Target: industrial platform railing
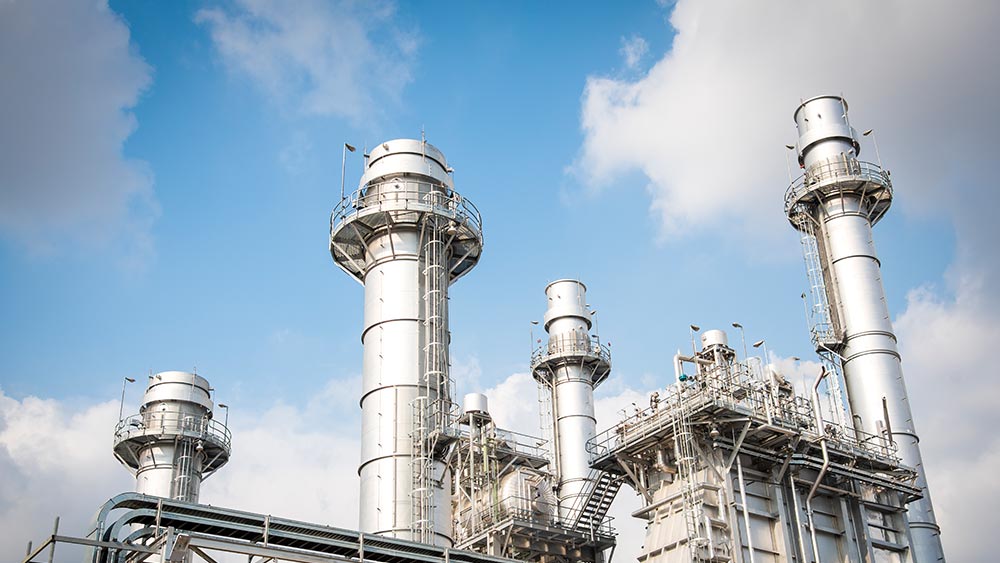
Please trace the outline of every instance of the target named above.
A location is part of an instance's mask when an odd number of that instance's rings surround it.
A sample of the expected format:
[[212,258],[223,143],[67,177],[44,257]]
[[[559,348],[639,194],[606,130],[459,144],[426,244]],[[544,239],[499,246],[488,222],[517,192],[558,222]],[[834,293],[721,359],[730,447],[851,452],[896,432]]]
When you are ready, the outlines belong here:
[[532,369],[544,361],[561,356],[585,355],[594,357],[610,364],[611,358],[610,348],[599,340],[597,336],[582,334],[564,334],[551,336],[546,343],[536,348],[532,353],[530,363]]
[[174,412],[148,412],[141,414],[134,414],[119,421],[115,429],[115,442],[118,443],[133,438],[154,435],[173,434],[209,440],[226,449],[231,448],[231,433],[226,425],[207,416],[200,417]]
[[[592,461],[605,457],[622,448],[670,430],[680,409],[686,409],[693,420],[700,412],[723,408],[755,420],[759,424],[766,424],[797,433],[804,433],[818,440],[821,436],[816,426],[812,402],[802,397],[780,396],[773,386],[764,381],[758,370],[738,361],[722,369],[700,373],[693,381],[679,382],[667,388],[661,397],[648,408],[636,411],[608,430],[600,433],[586,444]],[[898,464],[897,445],[885,437],[845,428],[831,421],[825,421],[826,436],[831,446],[845,452],[863,456],[889,464]]]
[[892,186],[889,173],[877,164],[858,160],[854,158],[834,158],[814,164],[792,183],[786,191],[784,202],[786,215],[806,195],[818,188],[844,180],[858,180],[875,184],[885,191],[884,198],[891,199],[892,191]]
[[492,528],[505,521],[512,519],[538,526],[558,529],[578,533],[582,531],[608,537],[614,537],[616,532],[612,524],[614,518],[606,515],[602,520],[586,530],[580,530],[571,522],[560,519],[558,504],[520,495],[507,495],[488,505],[484,505],[477,508],[469,507],[461,511],[456,517],[462,528],[458,534],[457,540],[460,542]]
[[408,211],[444,213],[465,224],[478,232],[482,232],[482,217],[475,205],[457,192],[440,183],[422,182],[407,180],[390,180],[368,185],[357,190],[349,197],[344,199],[336,206],[331,215],[331,233],[340,224],[353,216],[369,211]]

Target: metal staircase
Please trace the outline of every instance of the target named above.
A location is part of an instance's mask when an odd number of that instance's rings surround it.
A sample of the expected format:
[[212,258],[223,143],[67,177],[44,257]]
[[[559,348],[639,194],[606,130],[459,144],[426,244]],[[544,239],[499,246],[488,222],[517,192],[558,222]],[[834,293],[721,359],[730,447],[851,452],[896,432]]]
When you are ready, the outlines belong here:
[[615,475],[599,470],[592,470],[590,481],[594,484],[587,495],[580,496],[573,511],[575,515],[572,527],[580,531],[598,530],[600,529],[613,502],[622,485],[624,478],[620,475]]

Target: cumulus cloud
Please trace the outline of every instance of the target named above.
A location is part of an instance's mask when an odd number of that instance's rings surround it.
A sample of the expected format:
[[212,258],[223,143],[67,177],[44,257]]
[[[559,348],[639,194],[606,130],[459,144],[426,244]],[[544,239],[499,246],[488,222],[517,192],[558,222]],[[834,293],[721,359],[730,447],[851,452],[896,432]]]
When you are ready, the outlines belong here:
[[631,70],[636,68],[648,51],[648,43],[640,36],[634,35],[629,38],[622,38],[620,52],[626,68]]
[[[360,377],[331,381],[304,405],[274,404],[262,413],[242,411],[234,404],[230,422],[234,445],[233,460],[204,483],[200,500],[205,503],[353,529],[357,527],[359,439],[359,412],[356,401],[360,393]],[[134,478],[116,461],[111,452],[111,438],[118,414],[118,401],[87,405],[32,397],[16,400],[0,392],[0,518],[0,553],[22,553],[28,540],[38,541],[50,532],[54,516],[61,516],[60,530],[69,535],[84,535],[97,508],[112,495],[134,489]]]
[[967,1],[945,4],[922,3],[919,7],[901,0],[882,2],[799,3],[789,0],[774,0],[763,3],[734,5],[724,2],[678,2],[669,21],[677,32],[671,50],[644,75],[636,80],[591,76],[585,88],[581,119],[585,139],[576,168],[592,188],[614,185],[612,179],[621,171],[638,170],[646,175],[652,210],[669,237],[688,229],[732,224],[757,233],[787,228],[780,219],[780,197],[786,180],[783,145],[796,139],[791,114],[801,98],[823,93],[845,93],[852,106],[855,124],[878,128],[882,152],[894,169],[897,185],[918,206],[933,207],[941,196],[941,185],[956,164],[989,157],[991,132],[998,125],[998,112],[986,110],[1000,88],[995,53],[1000,44],[992,28],[1000,7]]
[[351,529],[357,529],[359,485],[357,471],[360,455],[360,412],[357,401],[360,394],[360,377],[343,380],[332,380],[303,406],[276,404],[263,413],[234,411],[232,419],[234,450],[232,462],[207,481],[203,489],[201,502]]
[[126,23],[102,2],[76,0],[68,2],[18,1],[0,3],[0,123],[0,234],[35,253],[49,253],[68,242],[96,248],[118,248],[130,260],[145,260],[152,250],[150,227],[158,212],[151,174],[145,163],[123,156],[123,145],[137,125],[131,110],[150,83],[152,70],[134,50]]
[[61,528],[65,533],[76,534],[85,530],[98,506],[115,493],[131,488],[135,484],[126,471],[119,466],[110,451],[110,441],[118,413],[118,402],[113,401],[75,408],[58,401],[28,397],[20,401],[7,396],[0,389],[0,488],[0,526],[5,531],[0,536],[0,552],[10,554],[23,553],[28,540],[37,541],[50,532],[54,517],[61,516]]
[[[992,29],[1000,17],[1000,6],[964,0],[947,4],[892,2],[799,3],[787,0],[748,4],[683,0],[675,4],[669,21],[677,33],[672,47],[646,74],[634,80],[593,76],[586,82],[581,119],[585,139],[576,167],[593,187],[615,185],[609,180],[623,171],[639,171],[646,176],[651,211],[666,238],[725,225],[727,234],[759,240],[788,235],[778,202],[786,180],[783,145],[796,139],[790,115],[801,98],[826,93],[844,93],[851,104],[853,123],[860,128],[876,128],[883,159],[893,171],[897,206],[911,213],[942,214],[954,223],[957,256],[943,285],[914,290],[896,324],[911,398],[946,549],[952,558],[971,561],[990,560],[991,552],[979,539],[989,534],[990,508],[1000,502],[1000,492],[987,475],[1000,453],[1000,440],[991,431],[1000,421],[989,400],[1000,390],[991,378],[978,376],[989,362],[990,343],[999,341],[1000,298],[990,289],[1000,283],[1000,257],[993,246],[1000,237],[1000,223],[991,216],[1000,199],[992,169],[1000,113],[993,107],[1000,94],[1000,38]],[[815,375],[782,366],[802,384]],[[873,146],[862,147],[862,158],[875,160]]]
[[379,102],[397,102],[402,89],[412,80],[410,68],[418,43],[417,36],[395,25],[393,5],[387,2],[365,3],[312,0],[290,3],[271,0],[236,0],[228,6],[202,9],[197,12],[195,20],[209,30],[213,43],[227,66],[234,72],[247,76],[283,109],[306,115],[345,117],[358,120],[375,112]]

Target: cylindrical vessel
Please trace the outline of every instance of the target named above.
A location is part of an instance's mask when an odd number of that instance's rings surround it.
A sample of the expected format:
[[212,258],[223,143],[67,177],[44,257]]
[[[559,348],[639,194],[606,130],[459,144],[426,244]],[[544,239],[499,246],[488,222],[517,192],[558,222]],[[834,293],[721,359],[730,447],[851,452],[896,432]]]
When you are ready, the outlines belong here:
[[549,335],[548,343],[534,356],[532,370],[535,378],[546,383],[552,391],[553,428],[560,520],[571,523],[582,508],[586,497],[594,486],[586,443],[597,435],[593,393],[595,387],[610,374],[610,359],[606,349],[590,336],[591,312],[586,302],[586,287],[582,282],[575,280],[558,280],[548,285],[545,290],[548,301],[548,307],[544,317],[544,326]]
[[139,414],[120,421],[115,434],[115,454],[121,462],[136,473],[136,492],[189,502],[197,502],[202,480],[227,462],[230,455],[230,441],[228,428],[212,419],[211,389],[207,380],[195,374],[177,371],[169,371],[150,376]]
[[807,192],[798,194],[801,212],[808,213],[816,226],[817,245],[826,275],[826,293],[838,331],[839,341],[834,350],[841,358],[849,405],[861,437],[889,436],[897,445],[902,462],[916,469],[923,498],[908,504],[908,518],[914,558],[919,563],[945,560],[940,539],[903,377],[896,340],[891,324],[872,234],[872,224],[881,217],[891,197],[887,176],[875,165],[858,161],[859,144],[856,132],[849,125],[846,102],[837,96],[821,96],[803,102],[794,114],[799,133],[799,159],[805,169]]
[[330,250],[337,264],[365,285],[363,344],[362,435],[360,475],[360,531],[443,545],[451,545],[451,503],[448,488],[450,473],[430,437],[450,422],[452,404],[448,374],[448,285],[475,265],[482,248],[481,222],[476,209],[454,192],[444,154],[426,142],[404,139],[385,142],[372,150],[358,192],[334,211]]

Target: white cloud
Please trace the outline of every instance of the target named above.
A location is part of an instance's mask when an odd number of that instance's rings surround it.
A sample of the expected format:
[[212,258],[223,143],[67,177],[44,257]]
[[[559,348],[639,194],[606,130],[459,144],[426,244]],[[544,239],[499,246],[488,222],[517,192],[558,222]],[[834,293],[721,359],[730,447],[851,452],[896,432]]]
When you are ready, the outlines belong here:
[[144,261],[153,250],[149,229],[159,210],[152,189],[152,177],[145,163],[124,157],[122,147],[137,125],[131,110],[151,81],[152,70],[134,50],[126,23],[102,2],[78,0],[66,2],[13,1],[0,3],[0,124],[0,233],[35,253],[50,253],[70,242],[90,248],[111,248],[121,251],[127,261]]
[[1000,502],[1000,487],[993,476],[1000,461],[1000,440],[995,431],[1000,421],[995,399],[1000,395],[1000,383],[989,367],[996,362],[991,350],[1000,339],[1000,330],[996,322],[998,310],[995,306],[984,307],[979,284],[959,283],[954,300],[944,299],[926,289],[914,290],[908,297],[908,308],[896,321],[906,379],[930,486],[947,554],[960,561],[991,561],[996,551],[985,541],[994,529],[993,507]]
[[631,70],[636,68],[648,51],[648,43],[640,36],[634,35],[629,38],[622,38],[621,43],[620,53],[627,69]]
[[410,67],[419,42],[415,34],[396,26],[394,5],[386,2],[368,3],[310,0],[289,3],[270,0],[236,0],[229,7],[201,9],[194,19],[208,28],[214,44],[227,66],[234,71],[247,76],[282,108],[307,115],[347,117],[356,120],[378,113],[380,102],[397,102],[403,89],[412,79]]
[[200,502],[351,529],[357,529],[359,486],[357,472],[360,456],[360,412],[357,401],[360,394],[360,377],[343,380],[332,380],[302,408],[279,403],[262,414],[234,411],[232,419],[234,450],[232,461],[204,484]]
[[112,401],[75,409],[57,401],[29,397],[19,401],[6,396],[0,389],[0,476],[0,527],[5,531],[0,536],[0,552],[10,554],[23,553],[28,540],[38,541],[50,532],[54,518],[60,516],[62,533],[77,534],[85,530],[98,506],[112,495],[133,486],[134,480],[117,463],[110,450],[110,442],[118,412],[118,401]]
[[[969,0],[947,3],[878,2],[803,3],[779,0],[747,4],[683,0],[677,3],[670,20],[677,32],[672,50],[637,80],[590,77],[584,95],[582,123],[586,138],[577,165],[594,190],[622,171],[638,170],[646,175],[653,213],[666,237],[723,226],[728,236],[762,239],[789,239],[779,202],[786,180],[783,145],[796,139],[791,114],[801,97],[843,92],[851,104],[853,122],[860,128],[875,127],[885,163],[892,168],[898,209],[951,218],[956,232],[956,257],[943,292],[927,288],[913,292],[896,324],[909,390],[946,551],[954,560],[991,561],[991,551],[984,542],[1000,492],[988,476],[1000,452],[1000,441],[991,432],[1000,422],[991,401],[1000,389],[982,369],[991,364],[990,345],[1000,339],[1000,298],[990,289],[1000,284],[1000,256],[993,247],[1000,238],[1000,224],[992,215],[1000,200],[993,169],[995,137],[1000,121],[994,102],[1000,95],[1000,38],[993,29],[1000,16],[1000,5]],[[787,375],[815,377],[784,366]],[[863,158],[875,159],[871,146],[864,146]]]
[[[995,53],[1000,43],[991,26],[997,19],[999,7],[969,1],[941,4],[894,1],[880,2],[803,3],[786,0],[760,3],[678,2],[670,21],[677,31],[672,50],[638,80],[589,77],[581,115],[585,139],[576,168],[591,187],[613,185],[612,179],[622,171],[639,170],[647,176],[652,209],[668,237],[693,227],[736,226],[760,236],[787,234],[781,218],[780,199],[786,180],[783,145],[795,139],[791,115],[801,97],[843,91],[851,102],[855,124],[878,128],[883,155],[894,168],[896,184],[914,207],[948,206],[941,183],[959,162],[988,162],[999,113],[989,109],[1000,88]],[[989,175],[961,169],[992,183]],[[735,237],[744,234],[740,229],[729,229]]]
[[[201,491],[200,502],[354,529],[357,525],[360,418],[356,399],[360,393],[360,377],[331,381],[302,407],[277,403],[262,414],[242,411],[235,404],[230,419],[234,450],[231,462],[206,481]],[[0,508],[0,553],[22,553],[28,540],[37,541],[49,533],[54,516],[61,516],[60,530],[67,535],[84,535],[97,508],[112,495],[134,489],[134,478],[112,457],[111,440],[118,413],[118,401],[80,406],[72,402],[28,397],[18,401],[0,392]]]

